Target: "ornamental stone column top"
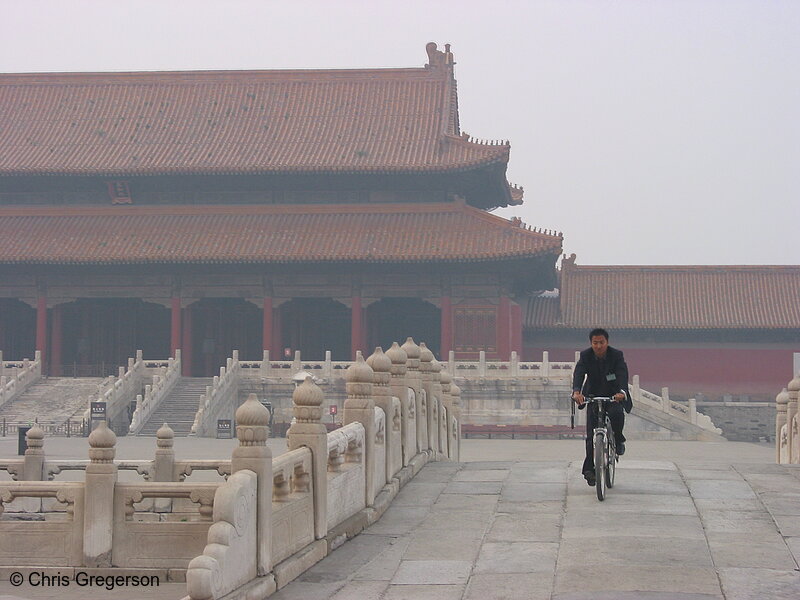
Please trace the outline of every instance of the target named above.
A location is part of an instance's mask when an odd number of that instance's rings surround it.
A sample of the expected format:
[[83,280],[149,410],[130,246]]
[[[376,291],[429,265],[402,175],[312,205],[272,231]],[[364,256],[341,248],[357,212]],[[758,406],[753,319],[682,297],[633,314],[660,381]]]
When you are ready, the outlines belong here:
[[460,407],[461,403],[461,399],[460,398],[461,394],[461,390],[459,386],[458,387],[454,381],[450,385],[450,393],[453,399],[453,403],[454,407]]
[[174,441],[174,431],[166,422],[156,431],[157,445],[157,449],[168,449],[173,447]]
[[777,395],[775,400],[778,412],[786,410],[786,406],[789,400],[789,394],[787,388],[783,388],[783,390]]
[[237,435],[241,446],[265,446],[269,433],[269,411],[258,400],[256,394],[250,393],[243,404],[236,410],[235,415]]
[[405,350],[399,346],[398,342],[394,342],[390,348],[386,353],[386,355],[391,361],[391,373],[393,377],[401,377],[405,375],[407,370],[407,366],[408,356]]
[[427,348],[425,342],[421,342],[419,346],[420,350],[420,370],[423,374],[425,376],[432,372],[432,362],[435,358],[431,350]]
[[[791,393],[800,391],[800,373],[799,373],[788,383],[787,390],[790,394],[791,398]],[[793,395],[797,396],[796,392],[795,394]]]
[[40,427],[38,423],[34,423],[34,425],[30,428],[26,434],[26,438],[27,448],[24,455],[40,454],[43,453],[42,447],[43,449],[44,430]]
[[401,347],[407,355],[408,363],[408,370],[417,371],[420,369],[420,360],[421,348],[414,341],[412,337],[408,337],[406,341]]
[[307,376],[304,382],[299,385],[294,391],[292,396],[293,404],[293,415],[298,422],[319,423],[321,419],[321,406],[324,399],[324,395],[321,389],[313,381],[312,376]]
[[[372,388],[374,377],[373,369],[365,361],[361,352],[357,350],[356,359],[347,369],[345,374],[347,398],[347,405],[354,408],[360,407],[361,401],[367,402],[372,396]],[[354,402],[360,406],[352,406]]]
[[100,421],[99,425],[89,435],[88,440],[90,447],[89,456],[91,463],[112,463],[115,456],[116,435],[107,425],[106,421]]
[[451,389],[452,377],[448,371],[444,369],[440,371],[440,382],[442,386],[443,393],[451,393]]
[[378,387],[387,386],[390,378],[390,373],[392,365],[392,361],[386,353],[384,353],[381,347],[376,347],[374,352],[367,358],[366,363],[373,369],[373,381]]

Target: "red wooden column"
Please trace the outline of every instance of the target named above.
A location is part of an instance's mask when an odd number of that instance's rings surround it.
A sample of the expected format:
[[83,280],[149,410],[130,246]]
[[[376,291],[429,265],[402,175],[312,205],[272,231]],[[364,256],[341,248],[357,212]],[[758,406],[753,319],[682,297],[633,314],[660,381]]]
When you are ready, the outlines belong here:
[[283,344],[283,320],[281,308],[278,307],[273,309],[273,315],[272,348],[275,353],[275,357],[270,356],[271,360],[282,360]]
[[511,331],[510,335],[511,341],[511,351],[516,351],[519,360],[522,360],[523,344],[523,334],[522,311],[522,307],[516,303],[511,303],[510,308],[510,321]]
[[510,335],[510,300],[508,296],[500,296],[496,324],[496,329],[498,352],[499,360],[506,361],[510,360],[510,348],[511,344]]
[[181,339],[181,300],[179,295],[173,295],[171,302],[171,336],[170,355],[175,358],[175,351],[180,347]]
[[363,343],[363,313],[360,295],[352,297],[351,312],[351,354],[352,360],[356,360],[356,352],[359,350],[364,350]]
[[263,351],[269,351],[271,360],[274,360],[278,357],[274,354],[273,333],[273,304],[272,297],[264,297],[263,306],[263,320],[262,341]]
[[441,319],[440,360],[445,361],[449,360],[449,353],[452,349],[453,331],[452,300],[450,296],[441,296]]
[[182,316],[183,320],[181,349],[182,353],[182,375],[188,377],[192,377],[192,349],[193,345],[192,326],[192,307],[188,306],[182,310]]
[[44,292],[41,292],[37,299],[36,324],[36,340],[35,349],[41,352],[41,362],[43,369],[46,363],[47,349],[47,300]]
[[62,375],[62,365],[63,359],[62,355],[63,341],[63,305],[59,304],[53,308],[52,317],[52,329],[51,333],[52,351],[49,371],[50,375],[58,377]]

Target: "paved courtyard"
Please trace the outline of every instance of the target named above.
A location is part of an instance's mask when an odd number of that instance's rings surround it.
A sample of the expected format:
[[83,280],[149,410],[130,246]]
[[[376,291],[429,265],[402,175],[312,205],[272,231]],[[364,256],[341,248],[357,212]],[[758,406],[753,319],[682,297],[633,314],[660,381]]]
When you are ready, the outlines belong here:
[[[775,465],[771,446],[742,443],[662,442],[631,442],[618,470],[617,484],[602,504],[580,476],[581,441],[464,440],[462,464],[430,463],[399,494],[381,520],[273,596],[274,600],[393,600],[596,599],[800,599],[800,468]],[[0,600],[23,598],[108,598],[110,594],[101,589],[87,593],[71,589],[14,587],[2,581]],[[232,447],[229,441],[175,440],[177,458],[219,456]],[[120,444],[120,458],[147,458],[154,440],[132,439]],[[147,598],[180,598],[186,593],[183,584],[169,584],[147,591]],[[114,598],[145,597],[130,589],[114,589]],[[53,451],[70,455],[72,451],[52,440]],[[280,440],[275,440],[274,453],[280,452]]]

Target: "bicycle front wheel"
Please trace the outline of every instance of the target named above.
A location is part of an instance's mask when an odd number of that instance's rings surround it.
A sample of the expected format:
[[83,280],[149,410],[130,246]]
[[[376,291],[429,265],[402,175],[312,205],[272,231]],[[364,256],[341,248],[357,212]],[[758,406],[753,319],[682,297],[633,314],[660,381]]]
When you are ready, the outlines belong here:
[[605,497],[606,489],[606,479],[607,465],[606,458],[607,456],[605,436],[601,433],[596,433],[594,440],[594,453],[595,481],[596,491],[598,500],[603,501]]

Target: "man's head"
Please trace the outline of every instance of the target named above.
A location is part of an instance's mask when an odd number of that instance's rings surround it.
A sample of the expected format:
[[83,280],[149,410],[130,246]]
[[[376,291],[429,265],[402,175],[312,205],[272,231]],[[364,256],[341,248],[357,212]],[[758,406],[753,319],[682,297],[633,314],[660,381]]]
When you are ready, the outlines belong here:
[[589,337],[594,354],[599,358],[603,358],[607,353],[609,333],[604,329],[600,328],[595,328],[590,332]]

